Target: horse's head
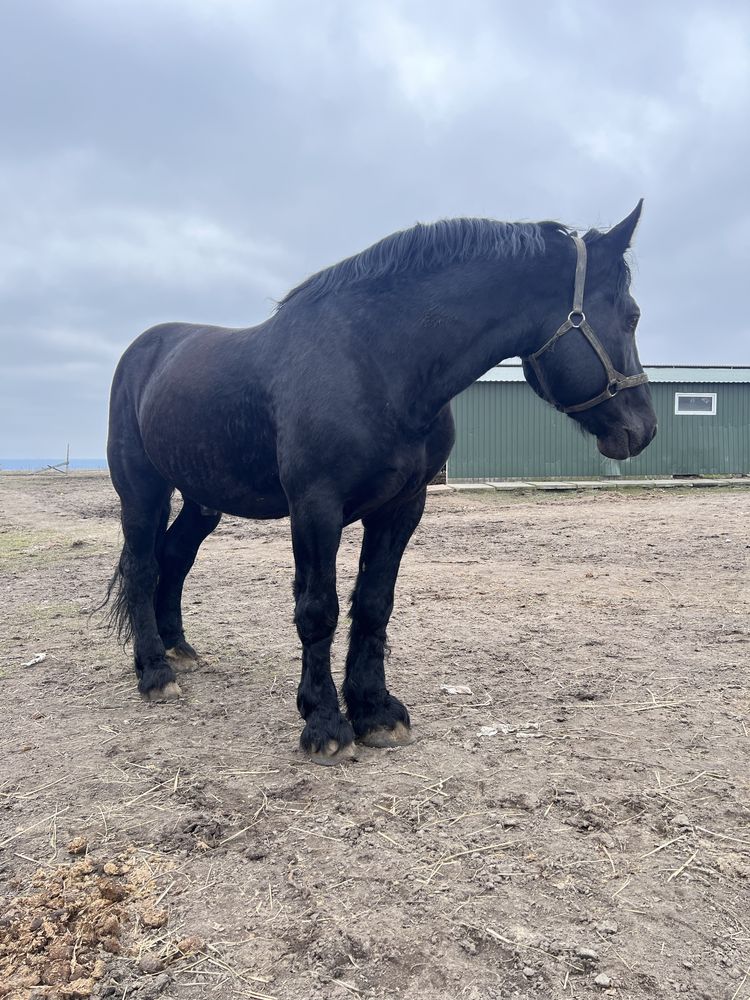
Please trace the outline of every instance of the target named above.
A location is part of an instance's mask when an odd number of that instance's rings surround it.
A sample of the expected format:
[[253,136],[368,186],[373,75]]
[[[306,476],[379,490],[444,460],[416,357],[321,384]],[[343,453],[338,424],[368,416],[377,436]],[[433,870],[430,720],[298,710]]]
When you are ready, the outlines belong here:
[[573,293],[562,303],[556,291],[554,301],[544,302],[546,316],[542,319],[537,349],[522,358],[527,381],[538,395],[570,416],[586,431],[596,436],[599,450],[605,457],[620,460],[637,455],[648,445],[656,433],[657,421],[636,346],[635,332],[640,312],[629,290],[629,272],[624,255],[630,245],[641,211],[640,203],[627,218],[605,233],[590,231],[583,239],[566,237],[571,262],[575,261],[576,271]]

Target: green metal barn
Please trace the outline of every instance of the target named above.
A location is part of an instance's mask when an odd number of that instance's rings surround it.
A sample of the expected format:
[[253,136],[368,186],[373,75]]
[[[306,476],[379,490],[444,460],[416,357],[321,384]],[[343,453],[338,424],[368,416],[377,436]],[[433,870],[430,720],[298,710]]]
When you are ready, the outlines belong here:
[[541,401],[526,384],[520,364],[505,364],[495,367],[453,401],[457,438],[448,463],[448,480],[467,481],[501,479],[586,478],[607,476],[658,477],[693,475],[750,475],[750,367],[646,366],[660,429],[653,443],[637,458],[618,464],[599,455],[593,437],[581,435],[572,420]]

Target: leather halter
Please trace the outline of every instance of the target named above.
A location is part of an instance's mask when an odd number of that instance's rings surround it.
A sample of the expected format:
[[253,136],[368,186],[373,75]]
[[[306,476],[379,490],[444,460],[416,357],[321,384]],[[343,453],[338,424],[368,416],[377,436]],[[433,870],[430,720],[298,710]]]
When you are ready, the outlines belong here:
[[[582,238],[573,234],[572,238],[576,246],[577,254],[573,303],[573,307],[566,320],[543,346],[527,358],[533,369],[547,399],[560,411],[566,413],[580,412],[614,397],[620,390],[634,387],[648,382],[648,376],[644,371],[639,374],[627,376],[616,370],[606,350],[588,323],[583,310],[583,299],[587,265],[587,248]],[[573,329],[578,330],[584,335],[602,364],[607,378],[607,385],[601,393],[585,402],[570,406],[563,406],[555,402],[538,361],[539,357],[554,345],[560,338]]]

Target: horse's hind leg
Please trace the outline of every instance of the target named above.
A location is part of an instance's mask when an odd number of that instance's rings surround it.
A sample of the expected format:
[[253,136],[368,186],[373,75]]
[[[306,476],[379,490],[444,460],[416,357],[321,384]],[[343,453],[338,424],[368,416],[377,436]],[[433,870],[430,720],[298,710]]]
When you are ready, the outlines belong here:
[[347,705],[349,718],[358,741],[374,746],[392,746],[409,741],[410,723],[409,713],[403,704],[390,694],[386,686],[384,662],[386,647],[386,629],[393,607],[395,585],[402,557],[409,540],[421,518],[425,503],[426,489],[411,500],[363,519],[364,531],[359,572],[352,597],[350,641],[343,692]]
[[173,670],[165,655],[165,647],[157,628],[154,605],[159,569],[156,553],[165,532],[168,518],[171,488],[159,475],[148,460],[138,439],[125,449],[119,441],[109,449],[110,472],[121,501],[121,515],[124,543],[115,580],[118,590],[114,614],[126,636],[132,635],[134,659],[139,691],[150,698],[179,696],[180,692]]
[[184,581],[193,565],[199,548],[204,539],[216,528],[221,518],[221,513],[206,510],[193,501],[185,498],[182,509],[168,531],[157,553],[159,568],[159,579],[155,599],[155,608],[158,631],[170,658],[178,661],[198,659],[195,651],[185,638],[183,627],[181,604]]

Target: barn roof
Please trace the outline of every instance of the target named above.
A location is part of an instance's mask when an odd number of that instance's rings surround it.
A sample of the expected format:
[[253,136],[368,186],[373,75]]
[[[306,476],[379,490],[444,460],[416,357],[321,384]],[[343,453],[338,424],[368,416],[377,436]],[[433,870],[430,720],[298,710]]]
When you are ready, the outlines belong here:
[[[684,365],[645,365],[645,369],[651,382],[678,383],[750,383],[750,366],[706,366]],[[515,382],[524,380],[522,366],[516,363],[495,366],[480,377],[479,381],[504,381]]]

